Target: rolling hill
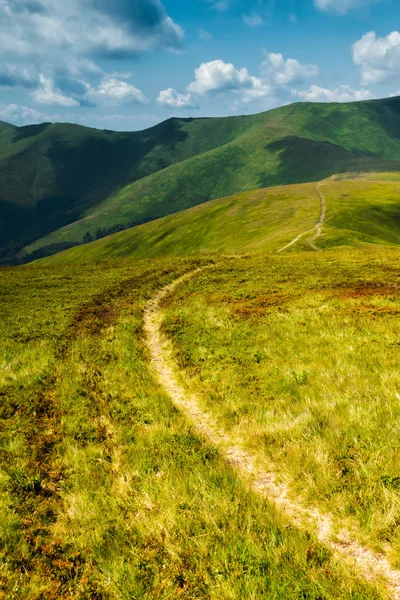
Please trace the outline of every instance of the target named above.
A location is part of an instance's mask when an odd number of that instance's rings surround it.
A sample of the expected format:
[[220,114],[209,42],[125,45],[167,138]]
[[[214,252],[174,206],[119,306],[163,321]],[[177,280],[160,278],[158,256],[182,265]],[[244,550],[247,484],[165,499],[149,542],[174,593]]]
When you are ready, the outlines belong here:
[[[312,238],[314,227],[320,214],[320,197],[315,184],[297,184],[263,189],[209,202],[66,251],[40,261],[41,264],[66,264],[76,262],[94,262],[105,259],[142,258],[169,256],[193,256],[201,254],[251,254],[276,252],[299,236],[298,241],[285,251],[310,249],[307,242]],[[358,178],[354,173],[345,177],[324,179],[318,186],[325,200],[326,208],[322,234],[318,239],[318,247],[324,250],[337,247],[392,246],[400,245],[400,175],[389,173],[377,173]]]
[[47,124],[18,128],[3,123],[0,127],[0,245],[3,262],[16,255],[23,261],[55,252],[110,233],[173,214],[208,201],[266,187],[317,181],[338,173],[353,172],[400,171],[400,97],[385,100],[340,104],[320,104],[300,103],[252,116],[204,119],[172,119],[145,131],[132,133],[101,131],[65,124]]
[[[400,527],[400,379],[398,366],[400,299],[400,142],[396,101],[350,105],[295,105],[253,117],[168,122],[146,132],[122,135],[56,124],[20,129],[1,123],[4,252],[16,252],[26,260],[72,244],[82,244],[19,268],[0,268],[0,515],[0,598],[60,598],[235,599],[239,598],[381,600],[400,597]],[[106,237],[105,232],[140,221],[147,221]],[[4,214],[15,230],[7,231]],[[104,236],[89,244],[90,235]]]

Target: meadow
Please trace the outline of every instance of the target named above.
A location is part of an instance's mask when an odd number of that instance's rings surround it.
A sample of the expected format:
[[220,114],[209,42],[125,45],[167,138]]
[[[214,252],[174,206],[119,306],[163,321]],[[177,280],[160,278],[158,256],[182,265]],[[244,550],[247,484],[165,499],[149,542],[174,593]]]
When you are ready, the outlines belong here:
[[[1,399],[0,458],[1,517],[0,524],[0,597],[17,600],[163,598],[212,599],[265,598],[377,600],[388,597],[380,582],[367,582],[349,566],[335,559],[310,531],[299,531],[277,507],[252,493],[234,470],[207,441],[196,435],[190,424],[174,407],[151,371],[148,352],[144,343],[143,309],[156,290],[182,274],[209,263],[206,259],[106,262],[96,265],[10,268],[0,270]],[[217,331],[222,332],[226,322],[240,312],[238,335],[242,335],[241,323],[250,327],[252,316],[247,314],[246,272],[255,274],[253,263],[226,260],[223,272],[220,266],[182,287],[170,306],[165,328],[184,349],[194,325],[189,306],[201,307],[205,328],[199,338],[199,349],[177,350],[182,368],[194,375],[194,385],[203,368],[205,403],[209,388],[207,364],[225,386],[220,367],[229,365],[222,352],[217,355],[222,362],[206,361],[217,345],[204,349],[209,337],[210,311],[218,311]],[[251,355],[244,378],[240,363],[232,384],[242,379],[241,389],[245,391],[252,377],[253,350],[242,348]],[[290,277],[291,266],[282,259],[276,287]],[[387,471],[387,494],[395,497],[396,473]],[[237,401],[237,414],[227,419],[235,427],[244,406]],[[254,415],[259,420],[261,400],[254,397]],[[293,366],[296,376],[305,384],[300,365]],[[266,442],[265,422],[259,424],[259,435]],[[263,278],[270,263],[257,263]],[[196,356],[201,357],[201,369],[196,363]],[[202,308],[206,297],[211,306]],[[259,364],[267,364],[261,355]]]
[[[318,600],[393,600],[400,597],[400,419],[399,334],[400,330],[399,175],[391,171],[340,174],[318,182],[267,188],[215,200],[31,263],[26,267],[0,269],[0,598],[39,600],[74,599],[213,600],[259,599]],[[180,397],[198,399],[190,411]],[[165,297],[159,291],[178,280]],[[160,335],[158,348],[150,340]]]
[[281,481],[288,483],[292,498],[332,516],[338,530],[344,526],[364,545],[386,555],[395,569],[400,567],[400,479],[399,462],[400,432],[399,422],[400,410],[399,342],[400,322],[400,256],[397,250],[369,249],[311,253],[291,252],[287,255],[239,258],[229,264],[221,263],[182,284],[164,304],[164,333],[172,342],[175,361],[182,375],[182,384],[196,393],[205,411],[212,415],[221,431],[242,442],[268,472],[276,473]]
[[326,211],[322,234],[318,239],[317,245],[321,249],[332,249],[380,247],[395,247],[400,244],[398,199],[400,192],[400,181],[397,173],[355,173],[327,178],[318,183],[299,184],[266,188],[212,201],[69,250],[41,260],[39,264],[48,265],[101,261],[107,259],[118,259],[175,256],[210,256],[276,253],[299,236],[299,240],[286,251],[311,250],[308,242],[314,234],[313,230],[321,211],[319,192],[323,194],[326,205]]

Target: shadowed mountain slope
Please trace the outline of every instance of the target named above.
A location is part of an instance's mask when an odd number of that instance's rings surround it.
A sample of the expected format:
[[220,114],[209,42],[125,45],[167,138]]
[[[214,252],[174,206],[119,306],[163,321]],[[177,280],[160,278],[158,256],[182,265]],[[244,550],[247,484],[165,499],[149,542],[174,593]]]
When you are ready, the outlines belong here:
[[172,119],[143,132],[123,133],[95,130],[68,124],[45,124],[20,128],[0,124],[0,242],[3,258],[17,254],[23,259],[42,253],[46,254],[144,222],[165,216],[211,200],[270,186],[317,181],[337,173],[352,171],[400,171],[400,98],[345,104],[317,104],[301,103],[252,116],[205,119]]

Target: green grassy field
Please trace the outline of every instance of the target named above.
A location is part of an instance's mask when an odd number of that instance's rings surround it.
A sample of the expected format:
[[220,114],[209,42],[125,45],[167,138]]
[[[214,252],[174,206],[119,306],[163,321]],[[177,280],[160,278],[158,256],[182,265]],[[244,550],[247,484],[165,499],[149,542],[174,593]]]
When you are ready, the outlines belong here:
[[277,250],[303,231],[312,229],[319,211],[320,202],[313,183],[297,186],[287,186],[255,191],[224,199],[213,201],[132,229],[114,235],[95,242],[74,248],[42,260],[42,264],[59,264],[65,262],[77,262],[96,261],[104,259],[132,257],[137,258],[167,256],[179,256],[218,253],[226,254]]
[[47,124],[18,128],[6,125],[0,129],[0,219],[3,225],[0,229],[0,249],[3,259],[17,255],[22,259],[35,252],[51,254],[65,247],[81,243],[87,234],[102,237],[109,229],[120,230],[141,222],[165,216],[211,200],[270,186],[318,181],[337,173],[389,171],[400,171],[400,105],[398,97],[385,100],[340,104],[294,104],[257,115],[210,119],[172,119],[142,132],[124,133],[101,131],[65,124]]
[[[205,262],[199,259],[109,263],[82,267],[30,267],[0,270],[1,402],[0,455],[1,514],[0,527],[0,596],[9,599],[49,600],[57,598],[142,599],[235,599],[239,598],[380,600],[387,597],[381,584],[363,582],[351,568],[332,558],[330,551],[318,542],[311,531],[301,532],[289,522],[286,515],[248,490],[235,471],[224,462],[215,448],[195,435],[185,419],[174,408],[149,369],[149,357],[143,342],[143,308],[157,288]],[[175,339],[180,365],[194,375],[194,385],[204,378],[202,392],[206,403],[211,380],[221,377],[222,388],[212,393],[229,392],[216,412],[232,426],[241,428],[244,414],[267,455],[269,447],[277,449],[277,463],[285,465],[285,453],[267,428],[266,419],[282,408],[285,424],[292,411],[300,411],[303,390],[314,384],[313,366],[306,364],[308,347],[284,370],[281,394],[273,406],[264,386],[273,383],[279,364],[273,364],[267,376],[268,350],[262,340],[264,311],[292,317],[288,307],[323,273],[322,286],[330,280],[335,258],[314,264],[301,254],[293,269],[288,256],[272,262],[228,261],[183,287],[169,307],[165,329]],[[378,312],[385,314],[375,320],[371,339],[364,332],[355,344],[369,339],[382,362],[381,346],[387,350],[382,377],[390,392],[394,387],[388,369],[392,361],[394,330],[388,330],[380,339],[382,323],[394,323],[393,289],[380,288]],[[365,461],[364,446],[359,449],[345,417],[350,413],[343,397],[335,431],[343,430],[343,479],[352,482],[355,452]],[[379,267],[375,274],[364,265],[371,257],[346,263],[347,283],[354,286],[367,276],[381,283],[382,272],[393,274],[393,254],[367,263]],[[396,506],[396,462],[388,462],[377,483],[379,496],[388,495],[383,507],[388,541],[395,540],[396,528],[387,514],[387,503]],[[327,424],[309,404],[307,417],[292,426],[307,434],[312,445],[329,429]],[[372,444],[375,450],[391,426],[391,440],[396,426],[396,402],[382,406],[381,421],[386,414],[387,426]],[[319,297],[298,309],[312,316],[310,345],[315,338],[321,312]],[[333,491],[326,500],[318,477],[315,489],[321,502],[335,502]],[[231,344],[232,361],[220,345],[222,337]],[[297,276],[294,301],[285,287]],[[196,350],[188,342],[191,331],[199,338]],[[357,435],[361,436],[371,426],[371,415]],[[236,385],[242,390],[241,398],[232,399]],[[264,295],[261,303],[251,302],[255,293]],[[300,433],[290,447],[305,443]],[[227,372],[232,375],[231,389],[226,390]],[[279,440],[283,440],[287,429],[280,427]],[[377,395],[372,406],[378,411],[380,399]],[[333,421],[332,404],[325,420]],[[204,318],[204,330],[199,331],[198,319]],[[280,334],[285,340],[288,322]],[[311,465],[311,444],[306,455]],[[362,410],[359,398],[354,411]],[[391,451],[383,449],[382,461]],[[230,368],[237,357],[235,374]],[[340,377],[347,373],[344,361]],[[264,300],[273,294],[274,303]],[[320,473],[314,464],[311,474]],[[334,373],[325,375],[335,382]]]
[[[152,222],[113,235],[95,242],[74,248],[42,260],[40,264],[59,264],[75,262],[94,262],[105,259],[171,256],[272,253],[276,252],[303,232],[311,232],[286,251],[310,250],[307,241],[320,214],[320,200],[314,183],[264,189],[210,202]],[[377,173],[369,174],[352,175],[323,181],[319,187],[325,198],[327,211],[322,235],[317,242],[322,249],[346,247],[381,246],[397,246],[400,242],[400,215],[398,201],[400,193],[400,182],[398,174]]]
[[224,262],[181,285],[166,305],[164,332],[173,341],[175,358],[186,386],[197,393],[206,411],[213,415],[219,427],[244,443],[265,467],[289,483],[293,499],[319,507],[324,514],[332,514],[337,527],[345,526],[366,546],[387,553],[394,567],[400,568],[400,495],[399,448],[400,380],[398,366],[399,355],[400,305],[399,252],[379,249],[338,252],[293,253],[271,257],[237,259],[229,266]]
[[368,181],[362,180],[329,182],[321,186],[321,190],[324,194],[327,206],[326,223],[324,234],[319,243],[322,248],[327,248],[337,246],[361,246],[370,244],[379,245],[400,245],[400,206],[398,201],[400,193],[400,182],[397,174],[392,174],[391,180],[387,181],[387,175],[375,174],[377,181]]
[[[0,123],[0,189],[6,179],[18,205],[28,198],[27,179],[12,180],[26,154],[32,168],[29,181],[46,195],[52,185],[68,183],[68,156],[89,160],[88,172],[71,183],[71,205],[55,204],[71,225],[60,228],[57,224],[21,254],[40,253],[46,245],[78,243],[98,225],[129,224],[134,217],[154,220],[20,267],[0,268],[0,598],[19,600],[179,600],[283,600],[395,600],[400,592],[400,381],[399,368],[400,298],[400,190],[399,99],[342,105],[292,105],[257,116],[222,119],[173,120],[140,134],[114,134],[65,125],[16,128]],[[95,176],[97,151],[106,162],[111,147],[116,163],[99,181]],[[164,297],[157,292],[186,274],[191,274]],[[148,326],[152,310],[155,330]],[[151,335],[160,341],[154,351]]]

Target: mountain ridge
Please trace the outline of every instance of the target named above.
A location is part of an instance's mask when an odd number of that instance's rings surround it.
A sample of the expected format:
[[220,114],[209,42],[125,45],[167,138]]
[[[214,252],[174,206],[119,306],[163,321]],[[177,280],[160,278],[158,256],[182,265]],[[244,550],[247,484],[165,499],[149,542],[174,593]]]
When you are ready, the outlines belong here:
[[34,252],[48,248],[49,253],[107,233],[170,214],[210,200],[270,186],[317,181],[334,174],[350,171],[400,171],[400,134],[400,97],[344,104],[296,103],[254,115],[228,117],[172,118],[148,129],[135,132],[115,132],[67,124],[44,124],[21,127],[0,127],[0,251],[3,257],[16,257],[25,260]]

